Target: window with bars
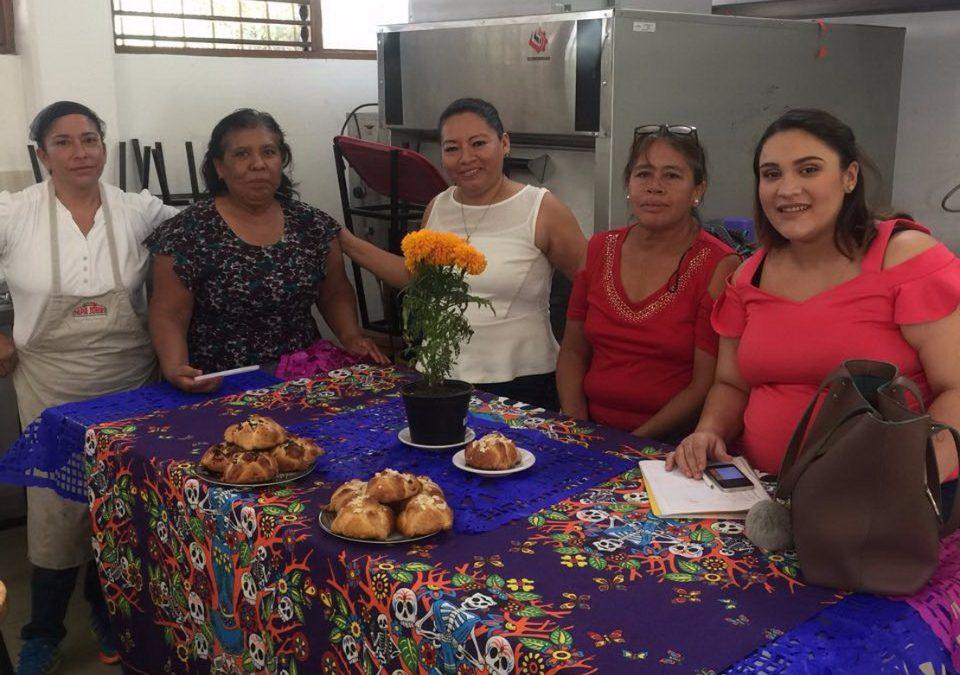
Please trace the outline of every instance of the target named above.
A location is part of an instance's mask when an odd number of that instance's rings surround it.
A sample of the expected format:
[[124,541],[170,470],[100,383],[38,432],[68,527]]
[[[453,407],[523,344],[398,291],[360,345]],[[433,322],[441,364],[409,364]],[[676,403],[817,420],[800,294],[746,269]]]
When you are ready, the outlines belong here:
[[0,0],[0,54],[7,53],[14,53],[14,30],[12,0]]
[[340,58],[375,58],[376,25],[407,22],[408,0],[112,0],[115,48],[119,52],[150,52],[222,55]]

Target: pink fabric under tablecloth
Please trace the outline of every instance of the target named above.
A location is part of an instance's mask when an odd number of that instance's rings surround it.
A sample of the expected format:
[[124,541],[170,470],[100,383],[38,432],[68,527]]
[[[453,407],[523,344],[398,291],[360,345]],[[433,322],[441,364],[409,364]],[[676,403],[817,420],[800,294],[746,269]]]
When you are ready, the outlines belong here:
[[364,359],[352,355],[328,341],[321,339],[312,344],[304,350],[282,355],[279,361],[275,374],[279,379],[287,380],[305,377],[313,377],[320,374],[361,363]]
[[905,599],[920,615],[936,634],[951,655],[954,667],[960,672],[960,531],[941,541],[939,565],[934,575],[925,587],[915,595]]

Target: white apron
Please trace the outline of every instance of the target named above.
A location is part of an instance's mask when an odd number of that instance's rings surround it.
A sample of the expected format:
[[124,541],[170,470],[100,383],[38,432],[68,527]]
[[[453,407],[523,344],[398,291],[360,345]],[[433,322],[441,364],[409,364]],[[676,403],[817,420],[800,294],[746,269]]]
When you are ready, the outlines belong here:
[[[156,363],[145,321],[136,314],[122,281],[112,220],[106,196],[101,188],[101,202],[114,282],[114,288],[97,296],[66,295],[62,291],[55,189],[50,180],[48,197],[52,271],[52,291],[27,343],[16,345],[18,360],[13,376],[21,422],[24,428],[49,407],[143,386],[155,376]],[[87,505],[60,497],[51,488],[27,488],[29,560],[35,565],[51,569],[65,569],[81,565],[91,557],[90,523]]]

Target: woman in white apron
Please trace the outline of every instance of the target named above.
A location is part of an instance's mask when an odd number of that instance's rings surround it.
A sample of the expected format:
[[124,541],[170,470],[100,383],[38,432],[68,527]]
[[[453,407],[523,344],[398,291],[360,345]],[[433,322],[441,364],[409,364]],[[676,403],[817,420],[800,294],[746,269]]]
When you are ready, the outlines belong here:
[[[13,340],[0,334],[0,376],[12,373],[23,428],[49,407],[137,387],[153,379],[157,367],[146,327],[145,277],[150,256],[141,243],[159,223],[177,213],[147,193],[129,194],[99,182],[106,160],[103,122],[87,106],[63,100],[42,110],[31,125],[31,139],[38,144],[38,156],[52,176],[49,180],[14,194],[0,193],[0,268],[8,283],[15,310]],[[85,594],[91,606],[91,623],[101,645],[101,660],[115,663],[118,659],[109,628],[108,618],[91,553],[89,512],[85,504],[64,499],[48,488],[27,488],[29,557],[33,565],[31,622],[21,631],[24,642],[17,673],[48,673],[60,660],[58,645],[65,634],[64,618],[79,569],[86,563]]]

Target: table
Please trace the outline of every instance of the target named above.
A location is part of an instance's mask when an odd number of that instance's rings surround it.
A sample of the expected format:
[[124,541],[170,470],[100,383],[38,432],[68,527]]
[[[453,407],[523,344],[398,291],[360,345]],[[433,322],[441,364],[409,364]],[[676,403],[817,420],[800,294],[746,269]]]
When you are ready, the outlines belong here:
[[[801,584],[795,558],[791,554],[766,555],[751,548],[734,521],[665,521],[652,516],[634,460],[658,455],[664,448],[612,430],[594,428],[483,396],[473,399],[470,425],[481,430],[496,427],[537,447],[540,467],[549,464],[549,453],[580,453],[587,462],[564,475],[565,486],[577,486],[570,474],[595,475],[594,466],[619,463],[628,468],[606,474],[540,508],[537,492],[552,485],[521,476],[495,484],[510,497],[491,511],[492,530],[463,501],[463,486],[484,495],[485,487],[448,472],[449,456],[406,455],[387,441],[403,421],[396,414],[395,392],[406,376],[391,369],[357,366],[314,380],[300,380],[95,426],[88,431],[85,448],[97,560],[125,666],[129,672],[366,672],[408,670],[436,673],[683,671],[713,672],[731,665],[736,672],[824,672],[830,664],[841,672],[879,672],[901,666],[950,670],[949,656],[909,604],[864,596],[847,597]],[[387,461],[400,470],[399,457],[421,472],[442,474],[441,485],[457,495],[458,528],[479,534],[455,532],[397,547],[345,543],[318,530],[317,514],[337,482]],[[239,492],[205,485],[190,473],[196,458],[228,424],[253,412],[268,414],[295,431],[316,437],[328,450],[311,478],[275,489]],[[534,504],[521,520],[498,524],[525,504]]]

